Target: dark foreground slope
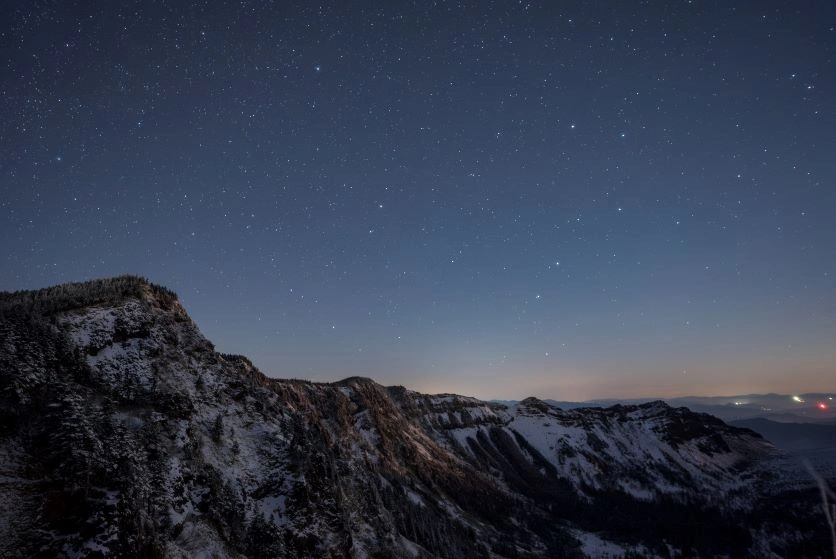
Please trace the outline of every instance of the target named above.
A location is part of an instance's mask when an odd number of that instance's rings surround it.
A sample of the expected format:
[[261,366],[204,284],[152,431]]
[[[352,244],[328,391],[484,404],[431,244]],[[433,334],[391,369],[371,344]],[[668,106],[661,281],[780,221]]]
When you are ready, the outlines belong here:
[[169,291],[132,276],[0,296],[0,557],[414,557],[540,557],[669,556],[682,550],[687,556],[810,556],[827,549],[826,532],[808,529],[815,522],[806,487],[788,496],[765,470],[776,450],[751,431],[732,428],[712,417],[658,404],[564,411],[531,398],[511,408],[454,395],[429,396],[359,378],[328,384],[266,378],[244,357],[217,354]]

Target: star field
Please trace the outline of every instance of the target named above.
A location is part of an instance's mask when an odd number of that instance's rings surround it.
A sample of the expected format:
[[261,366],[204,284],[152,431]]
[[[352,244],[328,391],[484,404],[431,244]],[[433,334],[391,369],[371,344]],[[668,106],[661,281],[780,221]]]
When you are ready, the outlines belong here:
[[532,394],[559,399],[831,390],[836,360],[836,95],[836,7],[830,2],[661,2],[283,3],[247,2],[9,3],[1,14],[0,144],[0,289],[11,290],[134,272],[175,290],[202,330],[222,351],[246,354],[268,375],[328,381],[359,374],[429,392],[453,391],[483,397],[517,398]]

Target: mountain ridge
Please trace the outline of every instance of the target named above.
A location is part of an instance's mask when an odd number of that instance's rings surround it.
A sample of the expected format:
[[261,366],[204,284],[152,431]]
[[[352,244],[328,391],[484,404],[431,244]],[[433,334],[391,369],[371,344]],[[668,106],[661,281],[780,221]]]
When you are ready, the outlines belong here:
[[[0,296],[0,455],[4,463],[0,485],[0,553],[14,557],[42,554],[70,557],[124,556],[311,557],[597,557],[605,549],[660,558],[672,548],[703,556],[806,549],[787,535],[799,530],[793,519],[781,519],[787,529],[766,535],[753,512],[776,479],[762,467],[777,451],[751,431],[732,428],[718,419],[659,402],[565,411],[533,397],[511,407],[453,394],[425,395],[400,386],[386,387],[362,376],[326,383],[265,377],[246,357],[217,353],[170,291],[133,275]],[[684,527],[690,522],[710,531],[711,539]]]

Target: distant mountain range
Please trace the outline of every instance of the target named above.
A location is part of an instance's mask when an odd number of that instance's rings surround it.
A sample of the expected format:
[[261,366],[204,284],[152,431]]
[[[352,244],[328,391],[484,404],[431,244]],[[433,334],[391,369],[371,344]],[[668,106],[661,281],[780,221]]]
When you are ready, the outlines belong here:
[[357,377],[329,384],[267,378],[244,357],[218,353],[197,329],[172,291],[131,276],[0,295],[0,557],[229,557],[414,559],[449,558],[757,557],[824,556],[830,547],[812,481],[796,464],[752,430],[730,426],[714,416],[656,402],[601,407],[556,405],[533,398],[505,405],[452,394],[427,395]]
[[[831,393],[805,393],[797,395],[759,394],[703,397],[697,396],[662,399],[665,403],[673,407],[685,407],[695,412],[710,414],[735,426],[751,429],[761,435],[780,449],[793,452],[821,449],[830,449],[834,450],[832,462],[836,463],[836,407]],[[546,400],[550,405],[567,410],[592,407],[609,407],[615,405],[639,405],[649,400],[643,399],[609,399],[580,402]],[[507,405],[513,405],[514,401],[500,401]]]
[[[699,396],[667,398],[660,399],[673,407],[686,407],[699,413],[708,413],[726,421],[736,421],[761,417],[778,422],[813,423],[829,423],[836,424],[836,393],[805,393],[794,395],[768,394],[758,394],[727,396]],[[607,399],[581,402],[546,400],[551,404],[564,409],[572,409],[580,407],[606,407],[618,404],[637,404],[648,401],[647,399]]]

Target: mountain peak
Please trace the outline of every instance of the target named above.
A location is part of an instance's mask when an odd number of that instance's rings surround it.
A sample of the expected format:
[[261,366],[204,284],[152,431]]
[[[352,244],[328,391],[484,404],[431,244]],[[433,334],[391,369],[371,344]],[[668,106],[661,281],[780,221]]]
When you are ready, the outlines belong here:
[[358,376],[351,376],[335,382],[334,384],[337,386],[350,386],[373,385],[377,385],[378,383],[372,379],[368,377]]
[[526,409],[530,412],[537,413],[548,413],[552,406],[540,399],[532,396],[531,396],[524,399],[519,402],[520,407]]
[[144,277],[132,275],[123,275],[115,277],[78,282],[66,283],[36,290],[24,290],[13,292],[0,292],[0,310],[7,310],[17,309],[24,312],[43,315],[106,304],[111,305],[120,303],[129,298],[136,298],[164,308],[170,308],[177,300],[177,295],[167,288],[152,283]]
[[661,400],[654,400],[638,405],[639,409],[645,410],[660,411],[664,411],[676,409]]

